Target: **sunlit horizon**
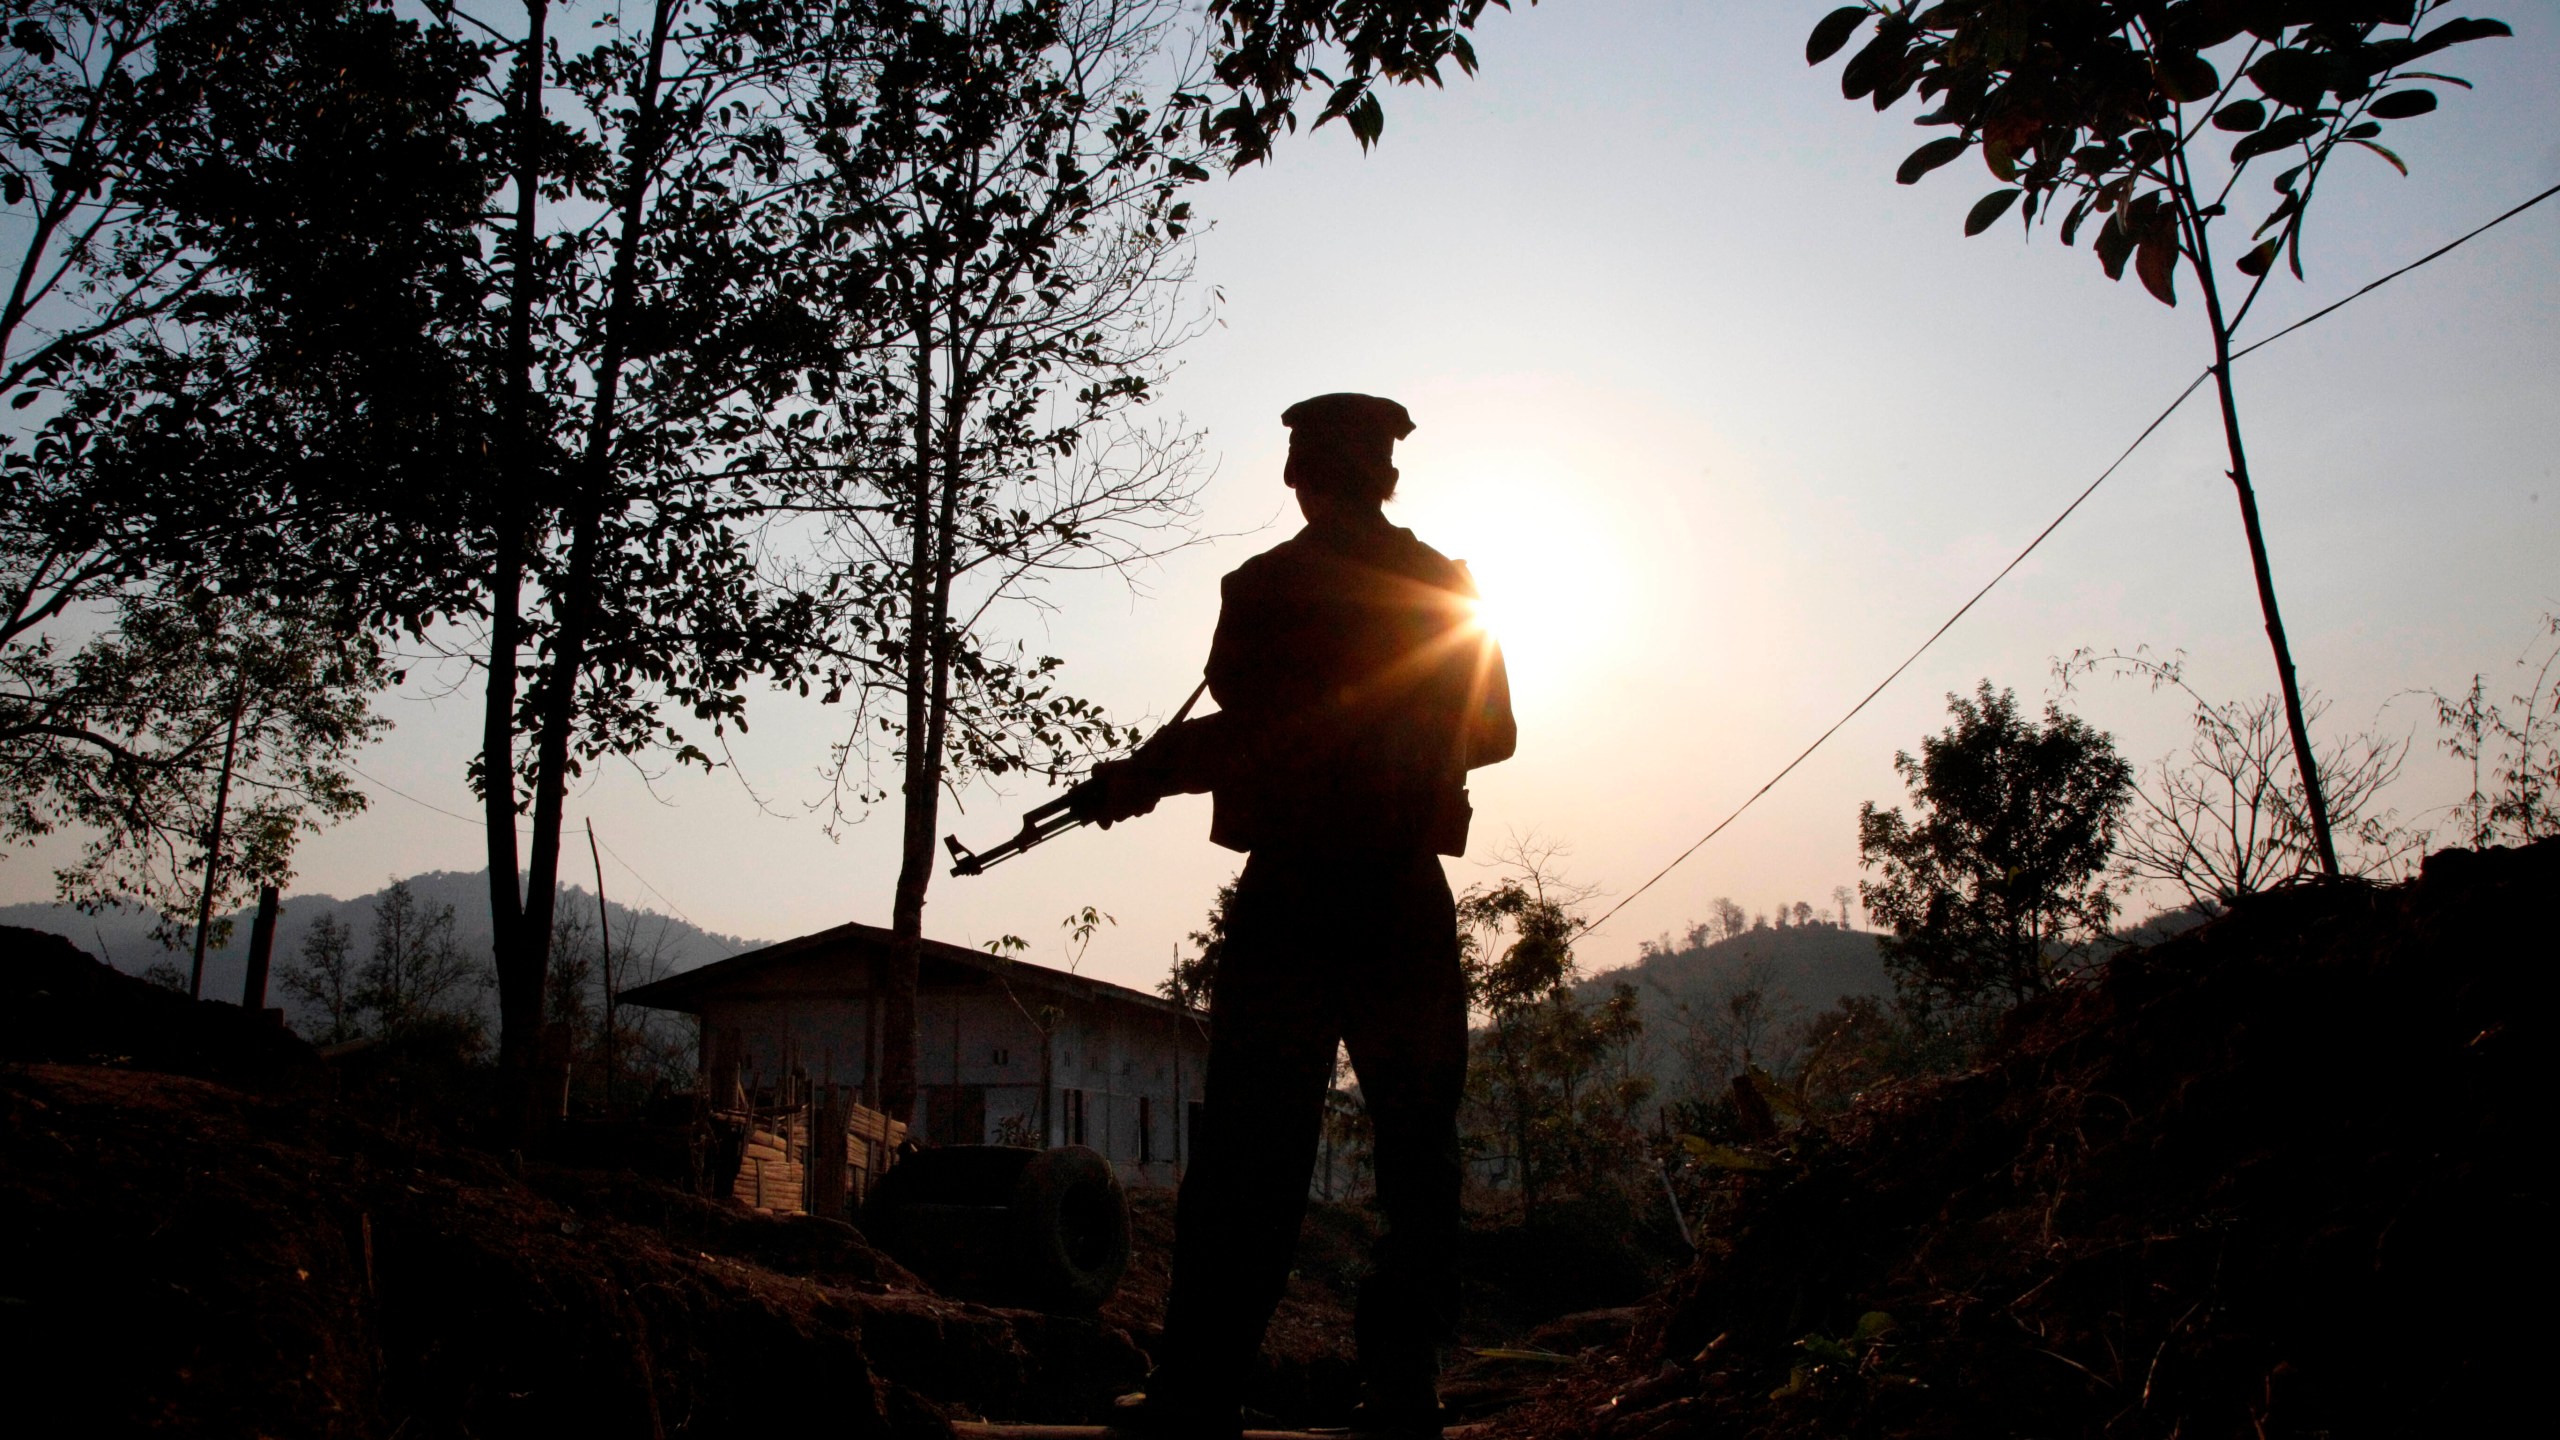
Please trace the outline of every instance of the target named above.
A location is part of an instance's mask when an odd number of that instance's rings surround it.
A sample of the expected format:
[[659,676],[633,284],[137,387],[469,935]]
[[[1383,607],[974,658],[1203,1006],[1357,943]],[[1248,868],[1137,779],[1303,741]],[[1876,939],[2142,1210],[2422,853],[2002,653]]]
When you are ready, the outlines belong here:
[[[1470,777],[1476,829],[1452,880],[1484,881],[1514,834],[1569,844],[1571,878],[1623,896],[1750,794],[1872,686],[2112,460],[2208,358],[2193,299],[2171,311],[2049,235],[1961,234],[1966,206],[1990,180],[1961,164],[1908,188],[1893,175],[1922,132],[1840,99],[1837,76],[1804,67],[1804,35],[1831,4],[1717,7],[1637,0],[1491,16],[1474,79],[1388,95],[1388,130],[1366,153],[1338,124],[1287,137],[1270,164],[1202,187],[1198,277],[1223,293],[1218,325],[1182,353],[1158,411],[1204,430],[1217,466],[1202,495],[1201,542],[1134,578],[1086,577],[1020,621],[1026,645],[1066,660],[1060,687],[1141,725],[1164,719],[1199,680],[1224,574],[1298,528],[1280,473],[1289,403],[1340,389],[1394,397],[1416,420],[1389,518],[1473,569],[1514,686],[1519,755]],[[2273,567],[2304,686],[2333,701],[2333,731],[2381,722],[2413,744],[2394,802],[2408,815],[2442,806],[2459,780],[2407,693],[2502,678],[2560,592],[2560,201],[2242,363],[2239,379]],[[1944,697],[1988,678],[2041,707],[2055,658],[2079,648],[2184,652],[2202,694],[2255,697],[2275,684],[2214,415],[2192,403],[1976,612],[1752,813],[1583,946],[1586,967],[1618,965],[1728,895],[1755,912],[1857,881],[1856,807],[1904,798],[1891,758],[1946,724]],[[835,840],[805,808],[845,710],[758,691],[714,775],[601,763],[577,780],[569,811],[707,929],[771,941],[889,915],[899,846],[894,797]],[[2560,17],[2540,7],[2465,65],[2475,86],[2394,135],[2408,178],[2375,160],[2327,178],[2301,281],[2279,276],[2249,323],[2270,333],[2560,181]],[[1082,973],[1150,987],[1242,858],[1208,843],[1208,801],[1179,796],[1140,821],[1072,835],[977,879],[934,878],[926,931],[961,945],[1021,934],[1052,961],[1059,918],[1088,904],[1113,915]],[[394,734],[362,757],[374,808],[304,845],[298,888],[358,895],[397,875],[484,864],[465,770],[479,725],[477,687],[443,674],[385,698]],[[2068,701],[2143,764],[2184,742],[2187,708],[2133,684],[2098,683]],[[962,790],[941,820],[973,844],[1007,833],[1050,787],[1015,775]],[[49,856],[30,849],[0,869],[0,899],[50,898]]]

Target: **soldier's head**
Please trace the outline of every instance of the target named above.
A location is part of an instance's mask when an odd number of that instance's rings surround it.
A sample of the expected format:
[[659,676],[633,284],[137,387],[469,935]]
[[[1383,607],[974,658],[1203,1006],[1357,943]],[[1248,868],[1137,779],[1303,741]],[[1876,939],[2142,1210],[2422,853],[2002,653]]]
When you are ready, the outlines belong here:
[[1330,502],[1377,506],[1393,496],[1399,473],[1392,463],[1393,446],[1415,428],[1402,405],[1380,397],[1344,392],[1313,397],[1289,407],[1280,418],[1292,436],[1283,478],[1304,500],[1317,497]]

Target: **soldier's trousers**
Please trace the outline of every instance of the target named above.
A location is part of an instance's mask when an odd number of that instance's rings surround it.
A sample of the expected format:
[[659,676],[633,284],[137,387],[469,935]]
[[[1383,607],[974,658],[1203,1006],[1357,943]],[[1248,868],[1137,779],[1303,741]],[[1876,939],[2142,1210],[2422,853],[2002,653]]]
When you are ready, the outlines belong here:
[[1164,1341],[1149,1400],[1176,1409],[1234,1414],[1289,1273],[1311,1179],[1338,1040],[1347,1047],[1373,1127],[1376,1199],[1384,1225],[1355,1319],[1362,1377],[1372,1402],[1399,1408],[1429,1395],[1440,1343],[1455,1324],[1461,1164],[1455,1125],[1466,1065],[1466,1009],[1451,893],[1435,854],[1294,854],[1256,850],[1241,875],[1211,996],[1212,1033],[1202,1120],[1179,1196],[1175,1258]]

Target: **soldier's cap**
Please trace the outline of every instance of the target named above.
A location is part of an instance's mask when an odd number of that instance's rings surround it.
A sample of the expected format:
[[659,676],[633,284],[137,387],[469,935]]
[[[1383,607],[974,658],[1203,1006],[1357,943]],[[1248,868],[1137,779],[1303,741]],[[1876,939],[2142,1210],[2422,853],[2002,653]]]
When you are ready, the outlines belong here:
[[1293,446],[1311,441],[1346,448],[1386,450],[1413,431],[1414,423],[1403,405],[1385,398],[1350,392],[1337,392],[1312,397],[1290,406],[1280,415],[1282,424],[1291,429]]

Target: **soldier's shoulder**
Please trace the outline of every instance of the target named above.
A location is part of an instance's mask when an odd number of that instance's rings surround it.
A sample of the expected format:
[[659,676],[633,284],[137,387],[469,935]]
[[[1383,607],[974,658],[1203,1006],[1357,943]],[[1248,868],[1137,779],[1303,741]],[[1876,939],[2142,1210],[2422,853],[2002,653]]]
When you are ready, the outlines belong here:
[[1454,560],[1413,534],[1412,530],[1400,528],[1396,532],[1406,548],[1406,573],[1443,588],[1470,591],[1474,588],[1471,574],[1462,560]]
[[1223,583],[1228,592],[1261,589],[1291,581],[1311,568],[1316,548],[1304,533],[1297,535],[1249,558],[1226,576]]

